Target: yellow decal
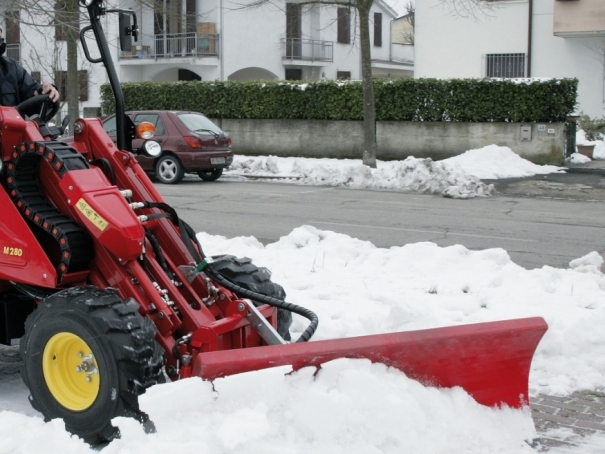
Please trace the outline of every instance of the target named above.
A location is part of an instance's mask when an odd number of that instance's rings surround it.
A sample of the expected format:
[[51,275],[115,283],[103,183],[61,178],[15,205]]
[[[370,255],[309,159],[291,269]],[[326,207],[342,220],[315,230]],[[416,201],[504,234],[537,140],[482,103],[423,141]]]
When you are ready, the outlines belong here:
[[82,198],[76,203],[76,206],[84,215],[87,219],[102,231],[110,224],[102,217]]
[[4,246],[3,250],[3,254],[7,255],[20,257],[23,256],[23,249],[19,248],[15,248],[6,246]]

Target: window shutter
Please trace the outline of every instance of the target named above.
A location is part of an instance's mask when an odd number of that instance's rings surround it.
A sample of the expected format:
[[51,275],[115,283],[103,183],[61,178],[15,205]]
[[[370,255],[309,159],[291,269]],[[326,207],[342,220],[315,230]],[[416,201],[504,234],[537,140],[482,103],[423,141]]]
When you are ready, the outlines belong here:
[[374,13],[374,46],[381,47],[382,45],[382,13]]
[[337,13],[337,42],[339,43],[350,44],[350,8],[338,8]]

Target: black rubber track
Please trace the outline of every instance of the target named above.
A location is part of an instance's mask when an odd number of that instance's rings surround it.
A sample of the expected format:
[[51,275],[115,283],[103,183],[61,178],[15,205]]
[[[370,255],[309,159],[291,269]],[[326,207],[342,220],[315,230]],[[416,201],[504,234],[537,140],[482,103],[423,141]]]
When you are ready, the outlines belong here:
[[[119,436],[119,430],[111,425],[111,419],[117,416],[135,417],[150,432],[156,431],[147,415],[139,409],[138,398],[149,386],[166,381],[163,371],[164,359],[163,351],[154,339],[156,331],[155,324],[138,314],[139,304],[133,299],[122,300],[115,289],[99,289],[93,286],[68,288],[43,300],[38,307],[28,318],[25,325],[25,334],[20,343],[20,354],[24,364],[21,371],[22,378],[31,393],[30,400],[32,406],[43,414],[45,419],[62,418],[65,422],[67,430],[79,436],[92,445],[106,443]],[[47,387],[42,368],[42,354],[49,339],[56,334],[64,332],[73,333],[85,341],[93,351],[101,379],[99,393],[93,404],[84,411],[76,412],[63,407],[52,395]]]
[[[287,294],[280,285],[271,281],[271,273],[267,268],[255,266],[250,258],[239,258],[229,255],[213,256],[212,270],[220,274],[232,282],[246,289],[284,301]],[[291,341],[291,336],[289,330],[292,320],[292,313],[284,309],[278,308],[277,313],[277,331],[284,340]]]

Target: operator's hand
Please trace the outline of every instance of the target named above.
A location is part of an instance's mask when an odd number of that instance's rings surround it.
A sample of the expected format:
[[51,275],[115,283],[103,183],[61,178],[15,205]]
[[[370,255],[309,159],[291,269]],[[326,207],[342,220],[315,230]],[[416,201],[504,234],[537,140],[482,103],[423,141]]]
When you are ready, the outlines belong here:
[[47,94],[49,95],[49,99],[53,102],[57,102],[59,99],[59,93],[55,87],[46,81],[44,81],[42,85],[42,88],[39,90],[40,94]]

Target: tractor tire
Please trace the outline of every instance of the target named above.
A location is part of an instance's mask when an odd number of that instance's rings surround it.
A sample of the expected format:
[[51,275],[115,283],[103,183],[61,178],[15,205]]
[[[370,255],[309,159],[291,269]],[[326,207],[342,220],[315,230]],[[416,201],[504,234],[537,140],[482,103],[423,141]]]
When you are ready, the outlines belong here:
[[153,323],[138,313],[139,305],[134,299],[121,300],[115,289],[99,289],[93,286],[66,289],[44,299],[26,321],[25,334],[20,343],[20,355],[23,362],[21,376],[30,392],[30,402],[35,409],[42,413],[46,421],[56,418],[63,418],[67,430],[93,445],[107,443],[120,436],[119,429],[112,426],[111,419],[117,416],[127,416],[136,418],[147,432],[154,432],[155,428],[147,415],[139,410],[138,396],[152,385],[165,382],[163,370],[164,358],[163,351],[154,339],[156,329]]
[[[285,300],[286,294],[283,287],[271,281],[271,272],[266,268],[253,266],[251,258],[239,258],[229,255],[213,256],[212,269],[230,281],[246,289],[268,296],[282,300]],[[279,308],[277,310],[277,331],[284,340],[291,341],[291,336],[289,330],[292,320],[292,312]]]
[[197,173],[200,178],[204,181],[211,182],[216,180],[221,176],[223,172],[223,168],[212,168],[214,169],[203,170],[199,170]]

